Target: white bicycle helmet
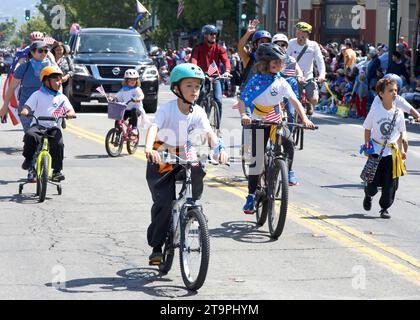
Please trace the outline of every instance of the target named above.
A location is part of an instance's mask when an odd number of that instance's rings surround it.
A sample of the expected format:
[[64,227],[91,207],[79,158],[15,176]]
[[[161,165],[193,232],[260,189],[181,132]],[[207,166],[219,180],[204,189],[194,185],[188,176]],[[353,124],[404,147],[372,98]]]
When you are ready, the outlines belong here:
[[136,79],[139,78],[139,73],[134,69],[128,69],[125,71],[124,78],[132,79]]
[[288,43],[289,43],[288,37],[284,34],[283,33],[279,33],[275,35],[274,36],[272,39],[272,43],[277,43],[275,42],[282,41]]

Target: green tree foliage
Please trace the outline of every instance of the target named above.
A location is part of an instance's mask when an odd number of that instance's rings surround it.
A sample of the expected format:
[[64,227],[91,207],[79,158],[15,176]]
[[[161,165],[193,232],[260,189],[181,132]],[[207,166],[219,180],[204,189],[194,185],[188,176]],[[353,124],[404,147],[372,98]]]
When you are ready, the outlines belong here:
[[24,43],[28,44],[30,39],[30,33],[34,31],[44,32],[48,35],[52,34],[53,30],[41,16],[37,16],[32,18],[26,23],[21,26],[18,32],[19,37]]

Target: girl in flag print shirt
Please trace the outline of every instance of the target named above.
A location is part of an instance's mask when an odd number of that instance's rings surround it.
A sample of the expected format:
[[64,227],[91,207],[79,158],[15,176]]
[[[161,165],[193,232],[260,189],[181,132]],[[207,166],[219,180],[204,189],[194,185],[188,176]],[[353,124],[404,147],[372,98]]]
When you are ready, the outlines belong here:
[[[213,131],[205,112],[201,107],[195,104],[200,92],[200,88],[204,80],[204,73],[199,66],[189,63],[184,63],[176,66],[172,71],[170,77],[171,90],[178,98],[158,107],[154,121],[148,131],[145,144],[145,154],[148,160],[146,175],[147,182],[152,195],[153,203],[151,210],[151,223],[148,228],[147,233],[148,243],[153,249],[149,259],[149,264],[154,265],[160,264],[162,260],[162,249],[168,230],[170,222],[172,201],[175,197],[175,175],[170,176],[167,183],[156,185],[160,178],[173,169],[172,165],[167,164],[161,161],[159,151],[164,151],[177,154],[182,158],[190,159],[194,157],[192,146],[195,134],[205,134],[214,153],[215,160],[221,163],[226,163],[228,158],[222,142]],[[192,167],[192,195],[195,200],[199,199],[203,191],[203,180],[205,173],[201,165]]]
[[[67,97],[61,91],[63,72],[56,66],[50,66],[42,69],[40,77],[42,84],[41,88],[30,96],[21,112],[21,116],[27,116],[31,110],[36,117],[57,117],[63,115],[74,116],[75,112]],[[24,136],[24,142],[23,155],[25,159],[22,165],[22,169],[29,170],[32,165],[34,155],[38,145],[42,139],[42,134],[41,130],[47,130],[49,135],[50,154],[52,155],[53,181],[61,181],[65,178],[62,172],[64,153],[64,147],[61,129],[62,119],[56,122],[50,121],[40,121],[38,126],[34,118],[31,125]]]
[[[286,51],[277,45],[272,43],[265,43],[260,45],[256,52],[258,62],[255,67],[257,72],[248,83],[241,95],[241,99],[239,104],[242,122],[245,127],[250,124],[253,119],[257,119],[277,122],[281,121],[281,113],[279,109],[279,105],[284,98],[288,99],[303,120],[303,124],[309,128],[314,128],[314,124],[308,119],[301,104],[289,84],[280,74],[284,67],[287,56]],[[268,139],[275,140],[276,126],[270,126],[263,129],[258,129],[252,128],[252,157],[257,161],[250,165],[250,172],[248,180],[248,194],[246,202],[243,208],[244,214],[253,214],[255,211],[255,206],[254,199],[260,173],[258,169],[262,166],[263,156]],[[282,145],[287,158],[289,173],[289,185],[298,185],[292,168],[294,155],[294,145],[291,133],[288,128],[283,128],[282,133]],[[261,138],[261,142],[256,140]]]

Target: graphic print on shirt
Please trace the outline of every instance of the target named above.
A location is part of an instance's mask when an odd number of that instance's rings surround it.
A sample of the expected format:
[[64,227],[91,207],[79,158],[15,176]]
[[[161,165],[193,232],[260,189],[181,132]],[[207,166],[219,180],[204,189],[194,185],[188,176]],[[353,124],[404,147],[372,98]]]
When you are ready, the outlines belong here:
[[387,136],[389,136],[391,133],[391,121],[388,120],[390,119],[385,118],[380,120],[379,119],[378,123],[380,130],[380,131],[382,135],[382,139],[385,140]]

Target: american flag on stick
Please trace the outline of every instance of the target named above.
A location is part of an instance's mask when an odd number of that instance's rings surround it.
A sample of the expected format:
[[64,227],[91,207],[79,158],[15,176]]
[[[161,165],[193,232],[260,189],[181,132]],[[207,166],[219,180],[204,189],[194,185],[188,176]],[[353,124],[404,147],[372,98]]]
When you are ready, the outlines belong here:
[[62,102],[60,106],[55,109],[52,114],[55,118],[57,118],[65,114],[66,112],[65,108],[64,107],[64,102]]
[[179,18],[183,12],[184,8],[184,2],[183,0],[179,0],[178,2],[177,15],[177,19],[179,19]]
[[279,105],[276,105],[267,115],[265,119],[266,121],[279,122],[281,121],[282,117],[280,110]]
[[210,77],[211,76],[216,72],[218,73],[218,69],[217,65],[214,60],[213,60],[212,64],[209,67],[207,73]]
[[96,88],[96,89],[102,96],[106,97],[107,101],[109,102],[108,96],[107,95],[102,85]]
[[187,141],[184,146],[185,156],[186,156],[186,160],[190,160],[192,161],[197,160],[197,152],[192,143],[191,140],[187,140]]

